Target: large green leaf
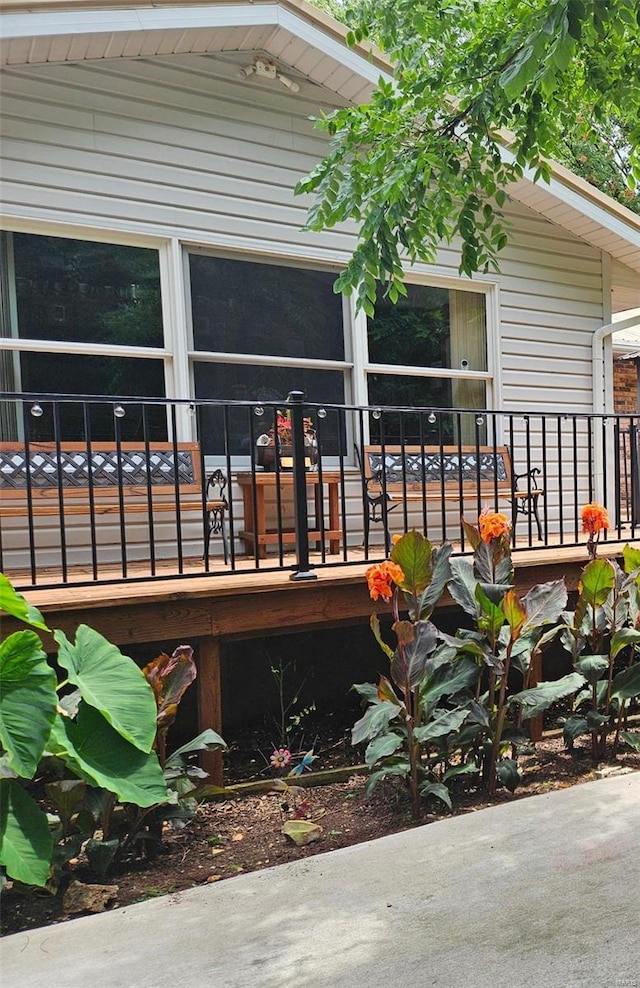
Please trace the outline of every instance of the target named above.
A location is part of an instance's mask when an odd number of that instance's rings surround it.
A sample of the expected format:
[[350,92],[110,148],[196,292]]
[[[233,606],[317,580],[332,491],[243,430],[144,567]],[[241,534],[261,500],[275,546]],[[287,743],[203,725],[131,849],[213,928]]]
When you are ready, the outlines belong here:
[[47,880],[53,848],[53,839],[45,814],[17,780],[0,779],[0,862],[6,869],[9,876],[16,880],[29,885],[44,886]]
[[352,729],[352,745],[366,741],[386,731],[391,720],[396,717],[403,708],[399,707],[390,701],[381,701],[371,705],[360,720],[358,720]]
[[441,710],[437,710],[429,723],[414,730],[414,736],[416,740],[422,743],[426,741],[444,736],[458,730],[469,715],[470,711],[467,709],[458,709],[453,711]]
[[583,655],[575,664],[576,671],[583,676],[586,681],[591,685],[595,685],[609,667],[609,659],[608,655]]
[[418,596],[430,584],[432,576],[431,556],[432,550],[431,543],[421,534],[414,530],[410,530],[394,546],[390,556],[391,560],[402,568],[405,577],[404,582],[400,585],[402,590]]
[[505,621],[505,616],[501,604],[493,602],[487,594],[481,585],[477,584],[475,592],[475,596],[480,608],[480,613],[477,620],[478,626],[486,634],[492,639],[497,639],[500,630]]
[[478,665],[471,659],[464,656],[451,665],[441,666],[425,681],[421,690],[421,699],[425,705],[434,704],[443,696],[452,696],[468,689],[476,683],[479,675]]
[[611,659],[615,659],[618,654],[626,647],[630,645],[638,645],[640,642],[640,632],[634,628],[624,627],[616,631],[611,640],[610,651]]
[[420,787],[421,796],[425,797],[432,796],[444,802],[451,811],[452,808],[451,798],[447,787],[441,783],[427,783]]
[[636,571],[640,569],[640,549],[634,547],[627,544],[623,549],[624,569],[627,574],[635,573]]
[[450,560],[450,566],[452,577],[448,584],[449,593],[457,604],[467,613],[475,617],[478,609],[475,594],[477,579],[474,573],[471,561],[463,557],[455,557]]
[[565,722],[563,730],[563,738],[566,748],[570,750],[573,748],[573,743],[578,736],[590,733],[587,719],[583,717],[571,717]]
[[40,612],[26,601],[24,597],[17,592],[4,574],[0,572],[0,610],[32,626],[44,631],[49,630]]
[[393,733],[378,736],[372,739],[366,749],[364,758],[366,765],[370,768],[381,759],[395,753],[405,740],[402,737]]
[[615,570],[608,559],[596,559],[589,562],[583,571],[581,582],[581,599],[595,608],[602,606],[608,599],[615,585]]
[[54,723],[49,745],[51,753],[61,757],[76,774],[90,783],[115,793],[120,801],[146,807],[167,801],[168,795],[164,776],[155,752],[147,753],[139,750],[124,739],[95,708],[83,702],[80,706],[76,722],[59,716]]
[[622,741],[623,741],[636,752],[640,752],[640,732],[623,731],[619,734]]
[[508,702],[519,704],[522,708],[523,718],[528,719],[536,716],[544,711],[553,703],[577,691],[585,683],[585,678],[577,672],[573,672],[556,681],[546,682],[541,682],[534,687],[515,694],[510,697]]
[[410,772],[410,764],[408,760],[404,759],[400,759],[394,764],[385,763],[385,765],[373,771],[368,778],[365,788],[366,795],[370,795],[376,786],[382,781],[391,776],[402,777],[407,778]]
[[498,779],[509,791],[514,792],[520,780],[520,776],[516,762],[512,759],[508,758],[503,758],[497,763],[496,770],[496,775]]
[[433,549],[431,557],[431,566],[432,570],[431,581],[420,596],[418,608],[419,612],[418,616],[423,619],[430,617],[443,592],[451,573],[450,558],[453,548],[449,542]]
[[513,639],[517,638],[521,631],[525,622],[526,614],[515,591],[509,589],[505,594],[502,603],[502,607],[503,613],[509,627],[511,636]]
[[526,612],[526,620],[522,630],[524,632],[542,625],[555,623],[559,618],[566,607],[568,597],[566,585],[564,580],[559,580],[537,585],[526,594],[522,602]]
[[75,646],[69,642],[63,632],[57,631],[53,634],[59,646],[59,663],[67,671],[69,680],[81,690],[84,700],[99,711],[122,737],[144,752],[151,752],[155,740],[157,709],[153,691],[140,670],[130,658],[123,655],[118,648],[88,626],[80,625],[77,630]]
[[[411,690],[421,683],[424,676],[429,657],[436,648],[438,634],[435,625],[429,621],[418,621],[413,626],[413,639],[402,646],[399,645],[394,654],[391,665],[391,672],[394,682],[403,688],[406,680]],[[401,622],[403,626],[410,625],[410,622]]]
[[0,644],[0,741],[7,754],[8,763],[17,774],[26,778],[32,777],[44,750],[55,715],[56,707],[56,677],[41,646],[40,637],[34,632],[26,630],[11,635]]
[[186,743],[171,753],[165,763],[165,768],[174,768],[179,767],[182,763],[182,757],[187,754],[202,750],[211,751],[226,749],[227,746],[223,739],[217,733],[211,729],[206,729],[190,741]]
[[611,696],[620,700],[628,700],[640,694],[640,662],[621,672],[613,678]]

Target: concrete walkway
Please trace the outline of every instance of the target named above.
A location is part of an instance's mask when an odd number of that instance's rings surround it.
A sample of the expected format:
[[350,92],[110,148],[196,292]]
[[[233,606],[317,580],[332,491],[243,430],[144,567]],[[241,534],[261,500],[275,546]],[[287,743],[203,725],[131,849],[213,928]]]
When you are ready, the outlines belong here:
[[19,988],[302,988],[596,988],[640,988],[640,773],[617,776],[443,821],[375,841],[111,912],[9,937],[2,942],[2,984]]

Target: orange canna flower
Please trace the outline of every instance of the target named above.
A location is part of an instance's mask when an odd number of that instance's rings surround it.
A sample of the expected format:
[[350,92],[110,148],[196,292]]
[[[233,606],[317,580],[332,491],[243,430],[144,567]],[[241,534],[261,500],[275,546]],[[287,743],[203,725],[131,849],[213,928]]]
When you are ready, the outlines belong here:
[[380,598],[386,600],[390,600],[393,595],[393,590],[392,583],[401,584],[405,579],[403,569],[393,562],[387,560],[369,568],[365,573],[371,598],[374,601]]
[[603,530],[608,530],[610,526],[607,511],[602,505],[593,502],[584,506],[581,513],[582,523],[582,531],[592,536],[596,535]]
[[511,526],[508,518],[505,514],[494,512],[486,509],[480,513],[478,521],[481,540],[487,543],[503,536],[508,536]]

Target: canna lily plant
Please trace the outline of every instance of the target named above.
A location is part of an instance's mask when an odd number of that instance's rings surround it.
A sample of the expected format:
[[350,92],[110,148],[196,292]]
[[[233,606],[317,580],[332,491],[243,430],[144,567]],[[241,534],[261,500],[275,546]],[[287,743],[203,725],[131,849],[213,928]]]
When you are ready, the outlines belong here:
[[439,644],[439,632],[430,619],[450,576],[451,545],[434,548],[428,540],[415,531],[410,531],[396,541],[389,560],[370,568],[366,574],[371,598],[389,604],[392,618],[391,631],[396,639],[392,646],[385,641],[377,613],[370,618],[372,630],[388,662],[387,672],[381,674],[377,684],[358,684],[354,687],[369,704],[363,716],[352,728],[353,745],[366,742],[365,761],[372,771],[367,787],[368,793],[385,777],[398,776],[406,780],[410,792],[412,816],[417,820],[421,814],[421,799],[430,796],[438,798],[451,808],[447,770],[437,773],[442,740],[458,731],[471,714],[470,707],[456,703],[456,697],[467,693],[476,676],[475,663],[467,657]]

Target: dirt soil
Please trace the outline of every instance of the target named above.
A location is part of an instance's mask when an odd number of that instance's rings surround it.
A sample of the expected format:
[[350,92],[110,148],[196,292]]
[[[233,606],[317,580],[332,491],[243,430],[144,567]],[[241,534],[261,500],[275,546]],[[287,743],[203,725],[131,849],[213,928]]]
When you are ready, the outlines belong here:
[[[153,897],[217,881],[391,834],[417,825],[411,821],[406,791],[392,781],[381,784],[369,798],[365,793],[366,776],[354,773],[344,781],[307,789],[303,793],[269,792],[202,804],[195,820],[179,832],[165,828],[159,855],[152,861],[140,860],[110,874],[106,881],[118,889],[108,908],[121,907]],[[475,792],[462,791],[454,796],[454,816],[598,778],[586,742],[571,753],[564,750],[560,737],[547,737],[536,745],[536,754],[520,758],[522,783],[514,795],[503,789],[490,799]],[[9,882],[2,894],[1,932],[9,934],[75,918],[63,911],[62,888],[56,896]],[[315,822],[322,828],[319,838],[304,846],[297,846],[281,832],[284,823],[295,815]],[[640,770],[640,753],[619,754],[616,764],[603,770]],[[81,857],[71,869],[68,881],[97,882]],[[422,826],[448,815],[441,803],[426,806]]]

